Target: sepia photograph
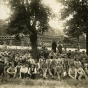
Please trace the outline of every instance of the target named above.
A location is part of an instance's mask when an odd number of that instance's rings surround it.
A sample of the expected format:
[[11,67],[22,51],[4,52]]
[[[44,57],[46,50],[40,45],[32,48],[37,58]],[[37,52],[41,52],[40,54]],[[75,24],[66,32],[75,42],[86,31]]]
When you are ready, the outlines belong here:
[[88,88],[88,0],[0,0],[0,88]]

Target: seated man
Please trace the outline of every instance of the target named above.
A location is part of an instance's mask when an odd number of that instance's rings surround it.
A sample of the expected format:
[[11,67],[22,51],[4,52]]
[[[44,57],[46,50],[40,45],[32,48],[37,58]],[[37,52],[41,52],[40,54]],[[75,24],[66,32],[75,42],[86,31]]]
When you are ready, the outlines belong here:
[[64,76],[68,76],[69,63],[69,60],[67,56],[68,55],[65,55],[63,61],[64,67],[63,65],[64,72],[67,74]]
[[9,62],[5,64],[4,70],[4,74],[7,78],[8,74],[7,76],[7,70],[10,66],[10,63]]
[[16,73],[17,71],[13,63],[7,70],[7,74],[8,74],[10,78],[15,78],[16,77]]
[[42,69],[43,59],[44,61],[44,56],[41,56],[41,58],[39,58],[39,61],[40,69]]
[[45,59],[42,61],[44,61],[42,66],[43,74],[43,78],[45,78],[46,80],[47,76],[46,78],[47,70],[48,66]]
[[20,69],[20,78],[26,78],[28,73],[28,68],[29,67],[25,66],[25,64],[23,64]]
[[63,65],[58,63],[56,67],[56,73],[59,81],[60,80],[61,80],[62,75],[63,71]]
[[52,74],[52,78],[55,77],[56,73],[56,64],[55,60],[53,60],[50,65],[50,70]]
[[84,70],[87,76],[88,76],[88,63],[85,63],[84,66]]
[[19,61],[16,67],[17,73],[16,72],[17,77],[20,77],[20,73],[21,63]]
[[70,67],[68,71],[69,78],[70,77],[74,79],[76,79],[77,75],[77,71],[74,65],[70,66]]
[[34,64],[32,64],[30,70],[30,75],[32,79],[35,79],[37,71],[37,70]]
[[82,80],[80,79],[85,78],[86,80],[87,76],[85,72],[81,66],[80,66],[78,67],[77,68],[77,75],[76,79],[78,80]]

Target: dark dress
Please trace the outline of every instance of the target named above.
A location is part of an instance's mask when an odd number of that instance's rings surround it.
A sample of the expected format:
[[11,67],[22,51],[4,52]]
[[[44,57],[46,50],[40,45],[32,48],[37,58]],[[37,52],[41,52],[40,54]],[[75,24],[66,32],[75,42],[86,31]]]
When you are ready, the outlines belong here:
[[57,45],[55,41],[53,41],[52,44],[52,49],[54,53],[56,53],[56,49]]
[[62,46],[60,45],[59,44],[58,49],[59,53],[62,54]]

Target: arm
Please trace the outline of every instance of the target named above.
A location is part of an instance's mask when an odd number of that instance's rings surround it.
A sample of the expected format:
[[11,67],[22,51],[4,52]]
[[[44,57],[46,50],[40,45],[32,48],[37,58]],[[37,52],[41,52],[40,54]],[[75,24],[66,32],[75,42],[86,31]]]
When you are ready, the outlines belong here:
[[20,69],[20,78],[21,78],[22,66]]
[[28,74],[30,74],[30,66],[28,69]]
[[77,69],[75,69],[75,80],[77,76]]
[[32,74],[36,74],[37,73],[37,69],[35,67],[34,70],[32,73]]
[[17,73],[17,67],[15,67],[15,73]]
[[8,74],[12,73],[10,71],[10,66],[7,70],[7,73],[10,73]]

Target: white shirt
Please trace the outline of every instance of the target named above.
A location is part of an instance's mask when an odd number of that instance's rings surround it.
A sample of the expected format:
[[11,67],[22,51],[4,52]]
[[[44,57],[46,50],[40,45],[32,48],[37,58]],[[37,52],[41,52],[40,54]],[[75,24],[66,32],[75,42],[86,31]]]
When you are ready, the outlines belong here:
[[26,67],[21,66],[20,71],[22,73],[27,73],[28,72],[28,68]]

